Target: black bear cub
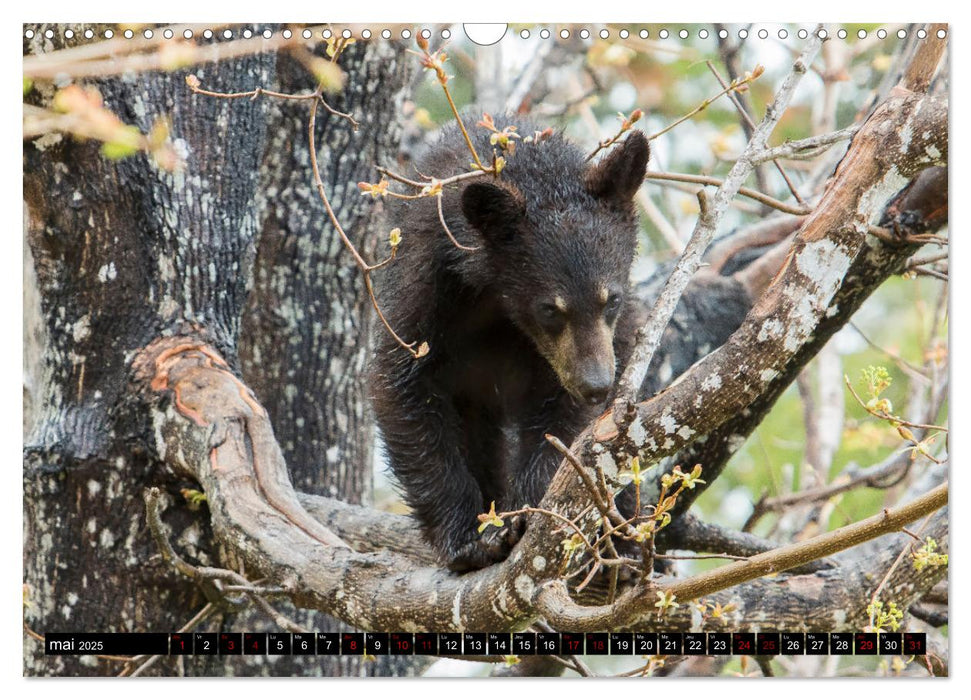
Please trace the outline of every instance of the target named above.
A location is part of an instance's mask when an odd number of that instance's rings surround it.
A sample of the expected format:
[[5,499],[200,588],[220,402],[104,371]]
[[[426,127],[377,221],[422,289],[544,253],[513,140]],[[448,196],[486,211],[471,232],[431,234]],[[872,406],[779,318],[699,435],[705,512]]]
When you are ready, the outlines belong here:
[[[629,301],[629,275],[635,251],[637,226],[633,198],[644,178],[649,155],[647,139],[634,130],[598,162],[587,162],[584,153],[559,134],[529,143],[519,142],[499,177],[484,176],[445,187],[443,217],[457,241],[476,250],[458,249],[444,233],[435,198],[393,202],[389,222],[403,231],[400,252],[379,281],[378,294],[389,323],[404,339],[429,342],[430,352],[416,361],[385,333],[380,334],[371,376],[376,414],[393,471],[425,533],[454,571],[482,568],[507,555],[510,537],[481,538],[476,517],[494,501],[499,512],[538,504],[560,460],[543,435],[552,433],[568,444],[604,405],[635,329],[634,307]],[[471,158],[460,131],[453,125],[416,163],[417,171],[440,179],[468,171]],[[486,128],[467,126],[482,158],[494,152]],[[534,133],[535,126],[522,119],[495,120],[499,130],[513,122],[522,135]]]

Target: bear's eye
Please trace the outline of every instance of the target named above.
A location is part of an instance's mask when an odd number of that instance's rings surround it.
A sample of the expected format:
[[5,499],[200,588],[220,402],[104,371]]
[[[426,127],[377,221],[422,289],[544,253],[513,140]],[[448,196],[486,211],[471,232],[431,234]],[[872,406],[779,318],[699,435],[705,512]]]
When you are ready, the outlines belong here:
[[554,331],[559,329],[563,324],[565,320],[563,311],[553,303],[541,303],[537,309],[537,316],[540,324],[549,330]]
[[612,293],[608,298],[604,308],[604,312],[607,317],[612,319],[616,316],[620,309],[621,303],[621,296],[616,293]]

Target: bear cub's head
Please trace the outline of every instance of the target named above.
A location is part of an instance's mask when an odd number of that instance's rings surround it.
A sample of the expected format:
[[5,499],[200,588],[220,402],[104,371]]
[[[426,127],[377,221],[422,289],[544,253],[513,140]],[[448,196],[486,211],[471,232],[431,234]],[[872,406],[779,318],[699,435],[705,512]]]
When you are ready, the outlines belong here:
[[583,155],[568,141],[559,138],[533,146],[538,152],[529,155],[524,144],[510,160],[500,179],[491,182],[475,181],[465,187],[461,201],[464,217],[481,235],[492,270],[492,287],[509,319],[532,340],[540,354],[548,361],[565,390],[579,401],[593,406],[605,402],[615,377],[614,333],[629,293],[629,276],[637,241],[637,222],[633,199],[644,178],[650,151],[646,137],[636,129],[598,163],[587,163]]

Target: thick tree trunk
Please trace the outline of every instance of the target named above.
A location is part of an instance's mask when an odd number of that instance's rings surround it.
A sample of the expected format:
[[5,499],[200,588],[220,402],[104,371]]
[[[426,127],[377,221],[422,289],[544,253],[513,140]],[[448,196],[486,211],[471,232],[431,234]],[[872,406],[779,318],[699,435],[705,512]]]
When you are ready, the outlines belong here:
[[[170,117],[172,136],[187,157],[184,173],[166,174],[141,153],[115,162],[102,156],[97,143],[50,135],[24,143],[25,230],[33,265],[24,271],[29,302],[25,307],[25,357],[24,564],[29,601],[25,621],[35,631],[173,631],[182,626],[208,602],[201,589],[164,563],[145,525],[144,487],[158,484],[168,496],[165,517],[175,548],[192,563],[232,566],[213,544],[207,511],[191,512],[178,490],[185,485],[156,459],[148,416],[129,391],[132,356],[154,338],[178,331],[208,340],[244,375],[267,407],[299,489],[366,503],[370,495],[373,435],[362,381],[369,327],[366,291],[313,191],[307,143],[307,104],[220,100],[191,94],[184,79],[192,71],[211,89],[233,91],[262,87],[293,92],[314,89],[314,78],[284,54],[261,53],[189,69],[91,81],[117,116],[147,132],[157,117]],[[380,212],[356,195],[355,181],[368,178],[371,165],[392,160],[396,151],[396,100],[410,74],[401,48],[380,42],[351,46],[341,58],[348,85],[333,106],[355,113],[363,128],[355,134],[348,122],[320,111],[317,134],[323,178],[341,220],[359,247],[372,246]],[[368,675],[406,671],[405,666],[319,658],[301,667],[290,658],[253,667],[190,656],[183,668],[164,658],[149,673],[308,673]],[[45,657],[40,643],[25,643],[26,675],[107,675],[121,671],[121,663],[86,657]],[[272,629],[265,618],[243,618],[225,610],[197,629]],[[45,52],[54,48],[40,30],[26,52]],[[38,84],[34,90],[46,104],[54,89]],[[303,618],[300,622],[318,629],[322,622]]]

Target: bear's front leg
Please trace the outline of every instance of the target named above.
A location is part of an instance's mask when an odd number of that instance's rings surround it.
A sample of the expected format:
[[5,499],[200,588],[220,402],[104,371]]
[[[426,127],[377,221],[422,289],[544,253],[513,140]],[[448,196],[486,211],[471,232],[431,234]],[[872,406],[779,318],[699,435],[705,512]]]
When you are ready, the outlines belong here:
[[380,395],[375,403],[378,422],[383,434],[391,469],[403,488],[404,499],[421,525],[426,537],[443,557],[448,568],[456,572],[483,568],[503,559],[508,548],[492,534],[483,538],[478,531],[478,515],[488,510],[488,504],[476,479],[470,469],[467,451],[467,426],[450,401],[432,388],[422,392],[419,386],[389,390],[384,401]]
[[524,504],[538,506],[563,458],[545,437],[548,433],[558,438],[568,446],[594,415],[594,411],[584,406],[580,406],[569,396],[564,394],[552,409],[547,403],[545,409],[522,420],[518,454],[511,468],[512,475],[509,499],[504,506],[511,510],[521,508]]

